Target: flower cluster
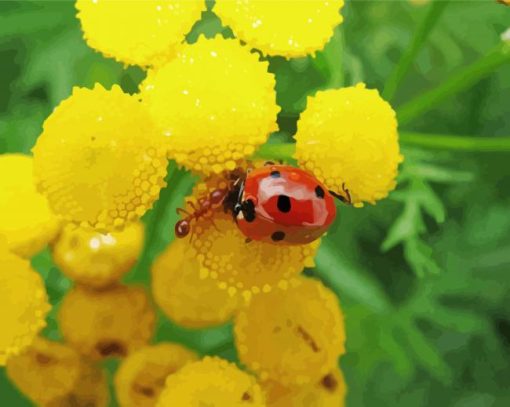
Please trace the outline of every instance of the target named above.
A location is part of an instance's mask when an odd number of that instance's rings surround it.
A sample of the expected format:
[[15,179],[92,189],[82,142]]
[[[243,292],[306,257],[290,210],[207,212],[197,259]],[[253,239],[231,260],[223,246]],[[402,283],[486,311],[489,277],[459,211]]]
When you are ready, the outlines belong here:
[[[313,267],[320,240],[308,244],[282,245],[256,241],[247,243],[228,210],[204,204],[214,191],[227,189],[236,170],[254,165],[250,158],[278,127],[274,74],[269,73],[268,57],[278,55],[288,58],[308,55],[323,48],[342,19],[343,0],[285,3],[249,0],[217,1],[212,10],[231,28],[236,38],[200,37],[195,44],[184,43],[185,36],[205,8],[205,1],[149,0],[142,2],[95,0],[78,0],[76,4],[85,40],[93,48],[124,63],[138,65],[148,71],[136,94],[126,94],[117,84],[108,90],[97,83],[92,89],[78,88],[49,115],[33,150],[33,166],[29,157],[0,156],[0,169],[24,174],[12,184],[0,185],[0,206],[11,213],[29,213],[31,218],[13,217],[0,224],[0,237],[5,236],[7,244],[0,254],[7,267],[0,269],[1,309],[13,309],[0,336],[0,363],[7,363],[9,377],[27,396],[40,405],[64,405],[72,399],[87,405],[107,405],[108,396],[98,361],[113,357],[123,359],[113,382],[121,406],[260,406],[343,405],[347,389],[337,361],[345,351],[345,328],[337,297],[319,281],[299,275],[307,267]],[[336,195],[345,196],[347,188],[355,207],[383,199],[394,188],[400,156],[395,112],[376,92],[359,83],[352,87],[322,91],[308,98],[308,105],[297,124],[294,158]],[[151,268],[151,298],[143,287],[124,284],[120,281],[140,256],[145,231],[139,219],[152,207],[163,187],[172,188],[172,179],[166,176],[168,160],[172,160],[201,179],[181,209],[192,222],[191,240],[174,240],[157,258]],[[165,342],[149,346],[157,324],[152,299],[168,318],[187,328],[205,328],[233,320],[236,349],[247,372],[220,358],[199,356],[179,344]],[[36,339],[49,309],[42,281],[26,262],[9,251],[29,257],[50,242],[54,261],[75,284],[60,303],[57,319],[65,344]],[[20,199],[30,206],[16,208]]]

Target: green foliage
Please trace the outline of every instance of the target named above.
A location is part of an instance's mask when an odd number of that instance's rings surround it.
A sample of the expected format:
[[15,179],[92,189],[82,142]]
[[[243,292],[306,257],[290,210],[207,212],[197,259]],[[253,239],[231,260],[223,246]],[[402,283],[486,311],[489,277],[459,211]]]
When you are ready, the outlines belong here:
[[[280,130],[259,154],[287,160],[292,154],[291,136],[308,97],[321,89],[347,86],[362,81],[385,92],[400,113],[404,159],[397,190],[381,203],[361,209],[339,206],[339,219],[326,237],[316,260],[317,267],[306,272],[319,277],[338,294],[346,317],[348,353],[340,360],[349,386],[348,406],[430,406],[481,407],[509,405],[510,349],[510,167],[508,163],[510,128],[510,69],[509,52],[498,37],[510,24],[510,9],[493,2],[463,2],[455,0],[417,7],[407,2],[349,1],[344,11],[345,20],[324,50],[311,57],[292,60],[269,58],[270,69],[277,77],[277,99],[282,109],[278,119]],[[76,86],[90,86],[97,81],[106,86],[119,82],[127,92],[134,92],[145,74],[137,68],[127,69],[89,49],[82,39],[72,2],[5,1],[0,4],[0,153],[17,151],[29,153],[47,115]],[[154,209],[145,216],[147,238],[143,255],[125,281],[149,284],[149,265],[172,239],[175,210],[192,187],[193,177],[170,164],[168,183]],[[182,328],[160,316],[156,339],[176,340],[204,354],[217,354],[236,361],[229,324],[215,329],[192,330]],[[60,337],[55,319],[59,303],[70,285],[53,264],[48,249],[31,260],[46,282],[53,308],[45,334],[56,339]],[[212,3],[187,38],[192,43],[201,33],[233,35],[211,12]],[[11,385],[0,368],[0,392],[2,405],[20,406],[29,404]],[[112,372],[116,363],[107,364]]]

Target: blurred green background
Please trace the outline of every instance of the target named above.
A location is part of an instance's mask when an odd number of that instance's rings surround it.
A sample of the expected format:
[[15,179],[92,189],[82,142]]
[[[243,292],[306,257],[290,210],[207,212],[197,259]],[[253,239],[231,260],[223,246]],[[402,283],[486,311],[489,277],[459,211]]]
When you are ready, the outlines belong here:
[[[398,111],[405,162],[401,168],[399,187],[386,201],[360,209],[341,207],[340,218],[324,242],[317,259],[317,267],[305,273],[319,277],[338,294],[346,317],[348,353],[340,360],[349,386],[347,406],[426,406],[483,407],[510,406],[510,50],[500,37],[510,26],[510,8],[491,0],[430,2],[420,6],[407,1],[349,1],[343,12],[345,20],[325,49],[316,56],[293,60],[270,58],[270,70],[277,75],[278,102],[283,108],[279,118],[280,131],[271,138],[275,142],[290,141],[307,96],[322,88],[346,86],[362,81],[380,90]],[[70,95],[73,86],[91,86],[97,81],[108,87],[117,82],[128,92],[134,92],[144,73],[136,68],[127,68],[90,50],[82,39],[72,2],[0,1],[0,152],[30,152],[44,119],[60,101]],[[146,215],[147,232],[146,247],[138,264],[125,281],[148,284],[150,263],[172,239],[176,208],[193,183],[190,176],[170,165],[171,186],[165,189],[154,209]],[[213,329],[193,331],[178,327],[160,317],[156,339],[176,340],[205,354],[217,354],[236,361],[229,325]],[[47,249],[32,260],[34,267],[45,277],[53,308],[45,334],[54,339],[60,338],[54,318],[59,303],[70,284],[53,265]],[[193,42],[199,33],[232,35],[211,12],[212,2],[202,20],[195,25],[187,40]],[[0,368],[0,406],[24,406],[30,403],[12,387]],[[116,361],[106,363],[112,373]]]

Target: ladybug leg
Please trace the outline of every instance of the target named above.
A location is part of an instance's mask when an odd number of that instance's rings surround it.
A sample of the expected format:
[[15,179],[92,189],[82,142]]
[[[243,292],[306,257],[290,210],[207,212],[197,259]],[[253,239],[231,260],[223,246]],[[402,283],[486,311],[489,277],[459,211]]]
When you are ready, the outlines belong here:
[[345,189],[343,186],[344,194],[345,192],[346,196],[341,195],[331,190],[328,192],[343,203],[346,204],[351,204],[351,197],[348,189]]
[[251,238],[246,238],[245,241],[246,244],[250,243],[252,240]]
[[266,161],[264,164],[264,166],[268,166],[275,165],[275,162],[271,161]]

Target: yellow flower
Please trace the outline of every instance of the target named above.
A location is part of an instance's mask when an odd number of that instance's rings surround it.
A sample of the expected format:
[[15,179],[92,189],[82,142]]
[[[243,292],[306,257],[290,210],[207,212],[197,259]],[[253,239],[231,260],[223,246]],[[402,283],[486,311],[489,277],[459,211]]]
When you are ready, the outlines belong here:
[[183,240],[175,240],[156,261],[152,269],[152,289],[154,300],[166,315],[178,324],[188,327],[198,328],[221,324],[231,319],[239,304],[239,298],[228,294],[226,290],[221,290],[213,279],[200,279],[200,265],[196,258],[196,254],[187,241]]
[[198,254],[196,258],[200,263],[201,267],[200,272],[201,278],[211,278],[217,281],[219,288],[226,289],[231,296],[240,293],[248,300],[252,294],[266,293],[276,286],[284,288],[288,285],[287,280],[301,272],[306,267],[314,267],[313,258],[321,241],[316,241],[306,245],[279,245],[257,241],[246,242],[246,237],[242,234],[233,220],[231,215],[219,212],[214,214],[214,219],[199,219],[193,226],[193,236],[191,242]]
[[160,394],[163,389],[166,377],[178,371],[182,367],[189,362],[195,361],[197,357],[193,352],[177,344],[163,342],[152,346],[145,347],[133,353],[123,360],[116,373],[115,378],[115,385],[116,393],[119,403],[123,407],[151,407],[155,405]]
[[122,276],[134,265],[142,249],[144,238],[144,228],[142,223],[138,222],[129,225],[122,231],[104,234],[71,226],[65,228],[53,246],[53,259],[61,271],[76,282],[93,288],[103,288],[119,281]]
[[0,241],[0,320],[2,324],[0,331],[0,366],[5,365],[7,360],[12,356],[17,354],[30,345],[40,330],[46,325],[45,318],[50,308],[45,288],[42,279],[31,267],[28,261],[22,259],[7,251]]
[[59,222],[49,209],[46,199],[36,191],[33,179],[33,161],[31,157],[19,154],[7,154],[0,156],[0,202],[0,235],[4,236],[11,251],[21,256],[30,257],[38,252],[49,242],[54,238],[59,228]]
[[318,381],[301,386],[295,387],[287,387],[273,381],[262,383],[262,387],[266,391],[268,407],[294,407],[298,406],[315,407],[345,407],[346,385],[342,373],[337,367]]
[[345,334],[343,319],[336,296],[318,281],[301,277],[293,281],[287,291],[275,290],[264,296],[255,296],[246,308],[239,311],[234,326],[235,338],[240,360],[250,369],[260,374],[261,380],[271,379],[286,384],[301,385],[317,381],[328,373],[337,363],[338,358],[344,351]]
[[184,40],[185,36],[191,29],[193,23],[201,18],[201,12],[205,10],[205,0],[188,0],[184,1],[172,0],[147,0],[141,1],[123,0],[77,0],[76,5],[84,34],[84,38],[89,46],[101,52],[108,57],[112,57],[123,63],[145,66],[159,64],[175,55],[176,49]]
[[139,287],[116,286],[107,290],[97,291],[77,286],[64,297],[59,311],[58,318],[60,329],[65,340],[78,351],[91,359],[98,360],[110,357],[122,357],[143,346],[151,339],[154,330],[155,314],[149,303],[149,299],[143,288]]
[[214,10],[225,24],[229,25],[238,38],[268,55],[282,55],[288,57],[299,57],[322,49],[333,34],[334,27],[341,23],[343,19],[339,12],[344,4],[343,0],[315,1],[297,1],[290,4],[285,1],[231,0],[217,0]]
[[349,190],[353,203],[359,207],[364,202],[372,203],[387,196],[396,184],[397,166],[403,159],[399,151],[397,124],[395,113],[389,104],[382,99],[377,91],[366,89],[364,84],[359,84],[353,87],[319,92],[308,100],[308,106],[298,122],[298,130],[296,136],[296,157],[302,167],[310,171],[332,191],[345,196],[344,188]]
[[98,365],[82,360],[80,370],[80,374],[72,390],[67,393],[63,396],[45,405],[45,407],[106,407],[109,405],[110,397],[107,378],[105,371]]
[[37,404],[45,405],[62,397],[71,391],[74,387],[80,374],[81,366],[81,361],[78,353],[68,346],[39,337],[35,339],[31,346],[23,353],[8,360],[7,367],[7,374],[9,378],[19,389],[25,395]]
[[274,76],[267,71],[269,63],[259,61],[259,56],[240,44],[235,40],[216,37],[215,39],[200,38],[197,43],[183,46],[175,59],[157,70],[149,71],[147,79],[141,85],[142,98],[160,131],[166,137],[170,156],[180,164],[191,170],[205,174],[218,173],[226,169],[231,171],[241,159],[251,155],[259,145],[265,142],[271,132],[277,129],[276,116],[279,109],[276,104]]
[[188,364],[176,373],[169,376],[164,389],[160,396],[157,405],[159,407],[190,406],[188,407],[210,406],[221,407],[225,406],[234,407],[265,407],[264,395],[254,377],[240,370],[233,364],[219,358],[207,357],[200,361]]
[[165,184],[164,180],[167,163],[163,138],[156,135],[152,128],[150,119],[135,96],[125,95],[117,85],[109,91],[97,84],[93,89],[75,88],[72,95],[58,106],[44,123],[44,129],[34,148],[34,172],[39,189],[46,196],[53,211],[67,221],[92,226],[103,231],[114,226],[119,227],[142,216],[159,196],[159,191]]

